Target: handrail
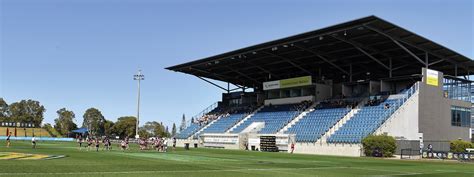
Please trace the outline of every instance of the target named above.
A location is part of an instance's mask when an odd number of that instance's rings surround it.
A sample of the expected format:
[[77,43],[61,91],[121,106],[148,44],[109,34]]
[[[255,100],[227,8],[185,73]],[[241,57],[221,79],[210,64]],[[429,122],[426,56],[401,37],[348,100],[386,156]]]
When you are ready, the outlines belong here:
[[[403,97],[399,99],[397,99],[397,102],[396,106],[390,107],[388,112],[385,112],[383,116],[384,116],[384,118],[382,122],[380,122],[379,127],[385,124],[385,123],[390,117],[392,115],[398,110],[400,109],[405,102],[419,90],[419,83],[421,82],[416,82],[416,83],[403,93]],[[371,133],[369,134],[373,134],[378,128],[374,129],[376,130],[371,131]]]
[[207,114],[213,110],[218,107],[218,102],[216,102],[210,105],[200,112],[192,117],[192,119],[190,120],[188,120],[187,125],[188,126],[192,123],[191,120],[195,120],[199,119],[200,118],[206,114]]

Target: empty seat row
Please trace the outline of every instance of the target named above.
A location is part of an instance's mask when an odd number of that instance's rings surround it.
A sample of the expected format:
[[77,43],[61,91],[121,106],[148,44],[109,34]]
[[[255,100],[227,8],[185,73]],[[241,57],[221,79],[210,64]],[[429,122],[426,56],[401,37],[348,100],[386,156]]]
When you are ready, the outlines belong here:
[[314,142],[321,138],[327,131],[350,111],[350,109],[344,108],[334,108],[332,109],[317,109],[309,113],[303,117],[286,131],[285,133],[296,134],[296,142]]
[[362,139],[371,134],[379,127],[396,111],[403,103],[406,99],[387,99],[378,105],[370,106],[366,106],[360,109],[358,113],[356,114],[340,128],[332,135],[328,138],[328,142],[333,143],[361,143]]

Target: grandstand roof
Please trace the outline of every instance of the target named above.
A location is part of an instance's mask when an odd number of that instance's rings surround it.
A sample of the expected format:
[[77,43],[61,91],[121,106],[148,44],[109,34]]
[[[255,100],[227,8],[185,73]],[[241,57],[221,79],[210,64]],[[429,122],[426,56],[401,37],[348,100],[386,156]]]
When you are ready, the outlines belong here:
[[331,79],[335,81],[348,81],[352,74],[352,81],[370,79],[408,78],[421,73],[421,68],[426,67],[443,72],[445,75],[462,76],[471,74],[474,69],[474,61],[454,51],[396,25],[375,16],[369,16],[363,18],[324,28],[272,41],[213,56],[166,68],[173,71],[186,73],[200,77],[209,78],[248,87],[260,87],[263,82],[301,76],[311,75],[315,78]]

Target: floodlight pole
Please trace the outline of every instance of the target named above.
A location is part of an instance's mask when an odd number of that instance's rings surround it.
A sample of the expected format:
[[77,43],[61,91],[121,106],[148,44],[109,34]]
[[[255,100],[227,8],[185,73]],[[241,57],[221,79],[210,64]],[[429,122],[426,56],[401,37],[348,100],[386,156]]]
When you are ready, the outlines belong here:
[[140,86],[141,80],[144,80],[144,75],[142,74],[140,69],[139,69],[137,74],[135,75],[134,76],[134,80],[137,80],[138,82],[138,88],[137,105],[137,116],[136,125],[135,138],[139,138],[138,131],[139,127],[139,123],[140,107]]

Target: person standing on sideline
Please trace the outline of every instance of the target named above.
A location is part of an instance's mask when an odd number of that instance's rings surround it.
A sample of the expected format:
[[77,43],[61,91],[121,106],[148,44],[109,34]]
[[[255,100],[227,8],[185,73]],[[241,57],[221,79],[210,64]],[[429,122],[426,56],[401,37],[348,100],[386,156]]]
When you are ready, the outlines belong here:
[[10,147],[11,144],[10,141],[11,136],[12,132],[9,132],[9,133],[6,140],[7,144],[7,148]]
[[293,142],[291,145],[291,153],[293,153],[295,148],[295,144]]
[[32,140],[32,148],[35,149],[36,149],[36,138],[37,137],[33,136],[31,142]]
[[173,143],[172,141],[173,145],[173,151],[177,150],[176,149],[176,139],[177,138],[173,137]]

